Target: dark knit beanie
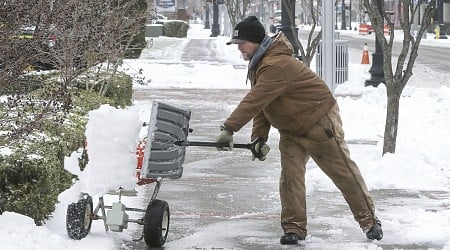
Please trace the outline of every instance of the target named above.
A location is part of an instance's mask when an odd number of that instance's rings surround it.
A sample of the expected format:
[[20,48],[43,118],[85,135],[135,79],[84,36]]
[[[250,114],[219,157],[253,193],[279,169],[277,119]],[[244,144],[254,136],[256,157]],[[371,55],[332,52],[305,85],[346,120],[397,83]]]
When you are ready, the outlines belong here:
[[265,36],[265,30],[262,24],[258,20],[255,16],[249,16],[235,26],[232,38],[229,42],[225,43],[228,45],[233,44],[239,44],[245,41],[256,43],[260,43]]

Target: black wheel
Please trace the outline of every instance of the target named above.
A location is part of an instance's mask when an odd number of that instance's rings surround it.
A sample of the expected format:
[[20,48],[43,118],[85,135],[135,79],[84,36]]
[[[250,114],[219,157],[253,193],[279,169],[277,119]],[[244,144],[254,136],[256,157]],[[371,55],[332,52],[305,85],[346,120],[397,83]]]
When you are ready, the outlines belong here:
[[144,225],[143,234],[145,242],[148,246],[153,247],[158,247],[162,246],[165,242],[168,234],[169,229],[170,215],[169,206],[166,201],[156,199],[150,202],[147,208],[144,219]]
[[91,216],[93,212],[93,206],[92,197],[84,193],[78,202],[70,204],[67,209],[66,220],[66,229],[69,237],[73,239],[79,240],[87,236],[90,230],[92,222]]

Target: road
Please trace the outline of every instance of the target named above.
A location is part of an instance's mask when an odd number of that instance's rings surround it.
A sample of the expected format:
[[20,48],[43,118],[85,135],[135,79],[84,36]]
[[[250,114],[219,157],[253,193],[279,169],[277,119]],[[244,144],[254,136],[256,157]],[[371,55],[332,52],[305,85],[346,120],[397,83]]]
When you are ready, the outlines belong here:
[[[450,70],[450,48],[444,48],[427,45],[421,44],[418,53],[418,57],[416,58],[415,65],[424,65],[429,67],[435,71],[438,71],[448,73]],[[341,39],[349,40],[349,48],[357,49],[361,49],[361,40],[355,39],[352,37],[341,34]],[[394,42],[392,53],[394,57],[398,57],[401,52],[402,44],[399,42]],[[375,41],[367,39],[368,43],[369,51],[375,51]]]
[[[429,67],[435,71],[448,73],[450,70],[450,48],[445,48],[428,45],[422,43],[419,48],[418,57],[416,58],[415,65],[424,65]],[[370,52],[375,52],[375,35],[360,35],[356,39],[354,35],[349,35],[344,33],[340,33],[338,38],[348,41],[348,47],[351,49],[362,50],[364,43],[367,43]],[[400,55],[402,43],[398,42],[394,42],[394,45],[392,51],[393,57],[397,57]],[[306,37],[307,33],[306,31],[300,30],[299,35],[301,37]]]

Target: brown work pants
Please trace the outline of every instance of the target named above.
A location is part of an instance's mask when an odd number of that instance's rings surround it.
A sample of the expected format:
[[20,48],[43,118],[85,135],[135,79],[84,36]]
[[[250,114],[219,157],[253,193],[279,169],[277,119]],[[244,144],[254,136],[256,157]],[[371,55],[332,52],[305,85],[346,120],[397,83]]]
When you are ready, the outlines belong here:
[[303,136],[294,136],[280,131],[280,139],[279,146],[281,158],[280,196],[282,209],[281,214],[281,225],[285,233],[295,233],[301,236],[307,236],[306,196],[305,191],[305,166],[310,156],[314,160],[321,169],[333,182],[342,193],[352,212],[355,219],[359,224],[363,231],[369,230],[375,222],[374,205],[363,178],[356,164],[350,157],[349,150],[344,140],[344,133],[342,128],[342,124],[337,104],[318,122],[318,123]]

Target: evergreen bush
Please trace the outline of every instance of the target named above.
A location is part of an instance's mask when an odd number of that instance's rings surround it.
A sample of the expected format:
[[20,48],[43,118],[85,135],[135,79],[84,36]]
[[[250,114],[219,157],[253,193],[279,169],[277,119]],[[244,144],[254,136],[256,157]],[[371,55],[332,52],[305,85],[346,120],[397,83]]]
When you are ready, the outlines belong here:
[[24,150],[20,149],[13,154],[5,156],[0,154],[0,213],[6,211],[10,211],[22,214],[33,218],[37,225],[42,225],[45,220],[48,219],[50,214],[54,211],[59,193],[70,187],[72,183],[72,175],[64,169],[64,160],[61,147],[54,141],[52,142],[36,143],[32,145],[33,151]]
[[[10,154],[0,154],[0,214],[6,211],[16,212],[33,218],[37,225],[42,225],[49,217],[54,210],[57,202],[57,198],[60,193],[71,186],[76,177],[64,169],[64,159],[72,153],[85,146],[85,131],[87,120],[87,113],[98,108],[103,104],[109,104],[113,106],[127,106],[131,104],[132,86],[132,78],[119,73],[114,79],[107,93],[108,96],[100,96],[98,92],[75,88],[70,91],[72,108],[62,123],[55,119],[48,119],[39,130],[23,138],[14,141],[3,147],[11,152]],[[37,97],[42,96],[47,92],[41,88],[30,93]],[[81,158],[79,166],[81,171],[86,166],[87,160]],[[0,107],[0,112],[8,112],[5,107]]]
[[178,20],[172,20],[164,23],[163,30],[164,28],[164,35],[170,37],[175,37],[180,38],[187,37],[187,32],[189,28],[189,24],[187,22]]
[[145,39],[145,25],[146,19],[145,14],[147,11],[147,1],[145,0],[139,0],[135,6],[133,6],[132,11],[138,13],[137,15],[131,15],[137,17],[137,19],[134,25],[138,25],[139,31],[139,33],[133,37],[129,47],[127,49],[125,54],[125,58],[129,58],[136,59],[140,57],[142,51],[147,45],[147,43]]

